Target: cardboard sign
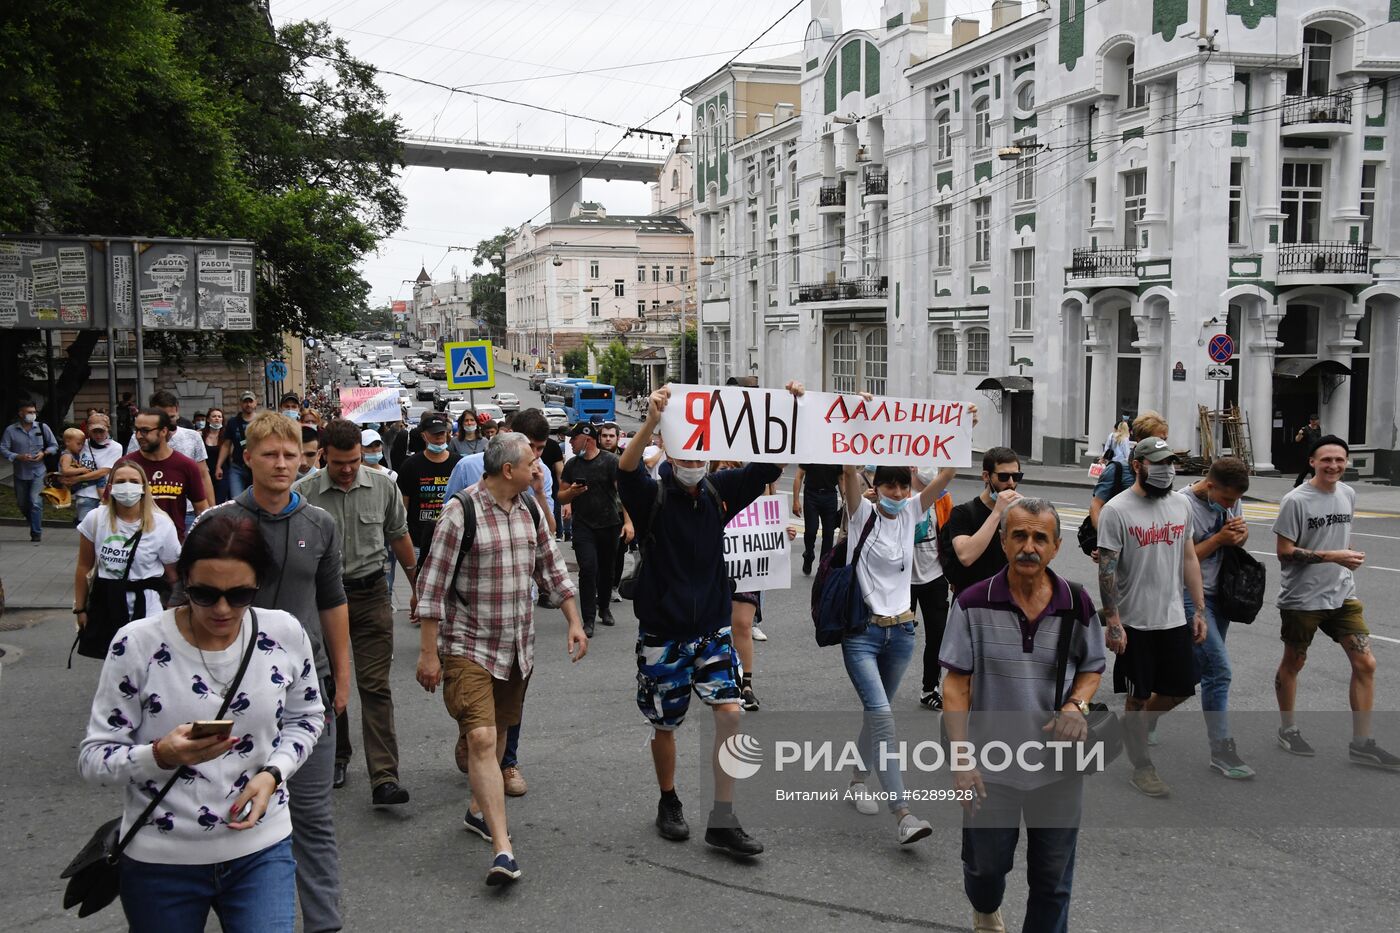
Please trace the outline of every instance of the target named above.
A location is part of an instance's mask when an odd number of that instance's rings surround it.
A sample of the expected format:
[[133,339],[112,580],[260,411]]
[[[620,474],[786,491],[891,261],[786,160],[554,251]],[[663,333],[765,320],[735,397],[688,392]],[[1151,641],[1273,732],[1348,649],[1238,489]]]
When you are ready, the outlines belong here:
[[668,455],[681,459],[734,460],[743,462],[855,464],[967,467],[971,462],[972,415],[966,402],[875,397],[869,403],[859,396],[807,391],[799,400],[787,391],[733,386],[672,385],[670,400],[662,416],[661,427]]
[[733,518],[726,527],[724,549],[728,575],[735,584],[737,593],[774,589],[785,589],[791,586],[791,565],[784,498],[777,496],[762,496]]
[[387,423],[402,420],[403,416],[397,388],[341,388],[340,393],[340,403],[342,417],[359,424],[371,422]]

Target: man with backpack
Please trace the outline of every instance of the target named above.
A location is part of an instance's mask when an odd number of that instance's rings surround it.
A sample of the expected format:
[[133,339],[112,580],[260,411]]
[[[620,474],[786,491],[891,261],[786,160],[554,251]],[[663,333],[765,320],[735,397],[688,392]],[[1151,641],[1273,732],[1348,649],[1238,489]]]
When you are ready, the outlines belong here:
[[46,472],[45,458],[58,454],[58,443],[48,425],[37,422],[37,409],[33,401],[25,400],[18,404],[18,420],[7,427],[0,439],[0,454],[11,462],[16,499],[23,515],[30,522],[30,540],[35,543],[41,542],[43,510],[41,494]]
[[[707,475],[706,461],[679,458],[675,448],[656,481],[643,465],[643,455],[670,399],[669,385],[651,394],[646,419],[623,453],[617,469],[620,498],[634,522],[642,554],[633,595],[639,630],[636,651],[638,670],[637,704],[654,728],[651,750],[660,792],[656,825],[662,837],[674,841],[688,840],[690,832],[675,785],[676,750],[675,731],[685,719],[692,690],[715,712],[715,749],[738,730],[742,674],[731,639],[732,596],[724,559],[725,526],[781,476],[782,466],[757,462]],[[762,853],[763,845],[743,830],[733,810],[733,779],[716,766],[714,803],[705,837],[706,844],[747,858]],[[786,389],[799,398],[805,392],[801,383],[789,382]]]
[[484,454],[484,477],[474,488],[458,493],[445,503],[420,573],[418,591],[421,646],[416,680],[431,693],[441,684],[446,707],[467,739],[472,796],[463,823],[493,846],[494,857],[485,882],[491,886],[510,884],[522,876],[507,829],[504,786],[500,766],[508,728],[518,723],[534,662],[533,581],[545,595],[560,601],[568,624],[567,649],[572,661],[582,659],[588,647],[577,605],[576,590],[548,524],[528,493],[541,468],[526,436],[510,431],[494,438]]

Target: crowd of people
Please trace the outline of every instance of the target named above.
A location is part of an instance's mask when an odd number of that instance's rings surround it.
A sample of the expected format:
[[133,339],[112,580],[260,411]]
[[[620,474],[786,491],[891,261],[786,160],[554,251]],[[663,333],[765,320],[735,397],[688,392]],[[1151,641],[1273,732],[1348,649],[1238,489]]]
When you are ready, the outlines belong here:
[[[270,412],[246,392],[233,416],[211,408],[184,422],[176,396],[159,391],[134,415],[125,455],[107,414],[94,411],[63,445],[58,471],[75,496],[80,540],[73,603],[82,653],[104,660],[79,767],[89,780],[123,786],[128,824],[157,798],[155,813],[123,854],[121,900],[133,930],[200,930],[211,907],[231,930],[292,930],[298,898],[306,931],[343,928],[332,791],[348,784],[353,745],[345,709],[357,699],[371,805],[400,807],[411,799],[400,775],[392,678],[395,566],[410,586],[409,618],[419,629],[416,682],[441,696],[455,726],[455,760],[471,785],[462,825],[492,846],[486,884],[507,885],[523,876],[508,826],[506,798],[528,792],[518,763],[526,696],[535,664],[535,609],[560,608],[570,660],[585,658],[597,626],[614,627],[615,591],[627,570],[636,619],[636,705],[651,729],[658,834],[678,843],[691,835],[677,781],[677,736],[695,695],[711,710],[717,750],[760,705],[751,677],[761,594],[736,592],[725,571],[725,525],[781,479],[782,465],[715,463],[668,456],[657,430],[671,392],[652,393],[640,428],[629,440],[611,421],[551,429],[541,409],[524,409],[498,424],[487,415],[425,412],[417,425],[356,424],[287,396]],[[849,798],[862,815],[880,812],[867,783],[879,781],[899,846],[929,838],[934,827],[911,811],[899,768],[874,751],[895,742],[892,702],[925,628],[919,706],[943,713],[948,739],[966,740],[979,713],[1044,713],[1056,739],[1084,740],[1089,708],[1113,655],[1113,691],[1125,694],[1125,741],[1131,786],[1151,798],[1171,794],[1153,762],[1157,720],[1200,690],[1212,769],[1230,780],[1253,778],[1229,731],[1229,622],[1220,602],[1222,555],[1249,540],[1240,502],[1250,483],[1244,463],[1223,457],[1198,481],[1178,491],[1167,423],[1149,411],[1110,434],[1090,514],[1098,598],[1051,570],[1064,530],[1052,503],[1023,495],[1020,455],[1002,446],[984,452],[978,495],[954,505],[951,468],[796,463],[791,513],[803,522],[801,573],[809,577],[843,536],[870,622],[841,642],[842,659],[863,718]],[[1341,644],[1352,666],[1353,763],[1400,769],[1369,733],[1376,664],[1352,575],[1366,557],[1349,546],[1356,493],[1341,480],[1350,450],[1343,439],[1323,434],[1309,450],[1314,476],[1284,497],[1274,529],[1282,572],[1283,655],[1276,678],[1280,747],[1294,755],[1314,755],[1293,719],[1296,684],[1317,629]],[[1005,930],[1000,910],[1020,825],[1028,835],[1026,930],[1067,930],[1083,780],[1077,775],[984,774],[971,769],[954,775],[963,799],[962,867],[975,930]],[[26,405],[0,441],[24,502],[59,445]],[[717,766],[703,840],[742,859],[765,850],[738,818],[732,777]],[[578,564],[575,579],[563,561],[566,542]],[[224,865],[222,882],[198,868]]]

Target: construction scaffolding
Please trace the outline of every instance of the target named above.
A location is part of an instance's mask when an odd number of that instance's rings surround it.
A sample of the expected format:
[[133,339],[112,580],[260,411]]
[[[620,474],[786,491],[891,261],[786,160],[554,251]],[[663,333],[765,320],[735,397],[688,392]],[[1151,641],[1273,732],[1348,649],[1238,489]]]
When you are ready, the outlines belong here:
[[1214,411],[1201,404],[1198,408],[1201,458],[1207,466],[1219,457],[1228,455],[1242,459],[1253,473],[1254,469],[1251,437],[1248,418],[1236,404],[1223,410]]

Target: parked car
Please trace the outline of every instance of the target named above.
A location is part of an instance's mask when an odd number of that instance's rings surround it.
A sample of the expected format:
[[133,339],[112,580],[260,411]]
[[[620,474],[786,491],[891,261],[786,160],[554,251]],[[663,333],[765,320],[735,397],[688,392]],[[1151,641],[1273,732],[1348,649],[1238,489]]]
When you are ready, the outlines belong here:
[[529,380],[529,387],[533,390],[539,391],[543,396],[543,387],[548,378],[548,374],[541,372],[535,372],[530,375]]
[[445,365],[444,363],[439,362],[433,364],[428,371],[428,376],[435,380],[445,380],[447,376]]
[[553,407],[544,407],[542,411],[551,430],[568,427],[568,419],[567,414],[564,409]]
[[499,392],[491,397],[500,407],[503,412],[514,412],[519,411],[521,404],[519,397],[513,393],[509,392]]
[[398,391],[401,408],[408,408],[413,400],[412,391],[406,388],[400,387]]
[[464,390],[454,390],[450,389],[445,385],[441,384],[435,387],[433,399],[440,409],[444,408],[448,402],[455,401],[465,401],[468,393]]
[[505,420],[505,413],[499,405],[488,403],[478,403],[475,409],[478,414],[488,414],[493,419],[498,422]]
[[399,375],[399,380],[402,385],[410,388],[418,385],[420,381],[419,376],[413,372],[405,372]]
[[445,412],[448,414],[454,425],[462,412],[471,407],[469,402],[465,400],[453,400],[446,403]]
[[374,383],[374,379],[370,373],[366,371],[360,371],[357,375],[357,382],[360,387],[373,387]]
[[430,383],[420,383],[417,387],[415,394],[416,400],[433,402],[436,401],[436,387]]

